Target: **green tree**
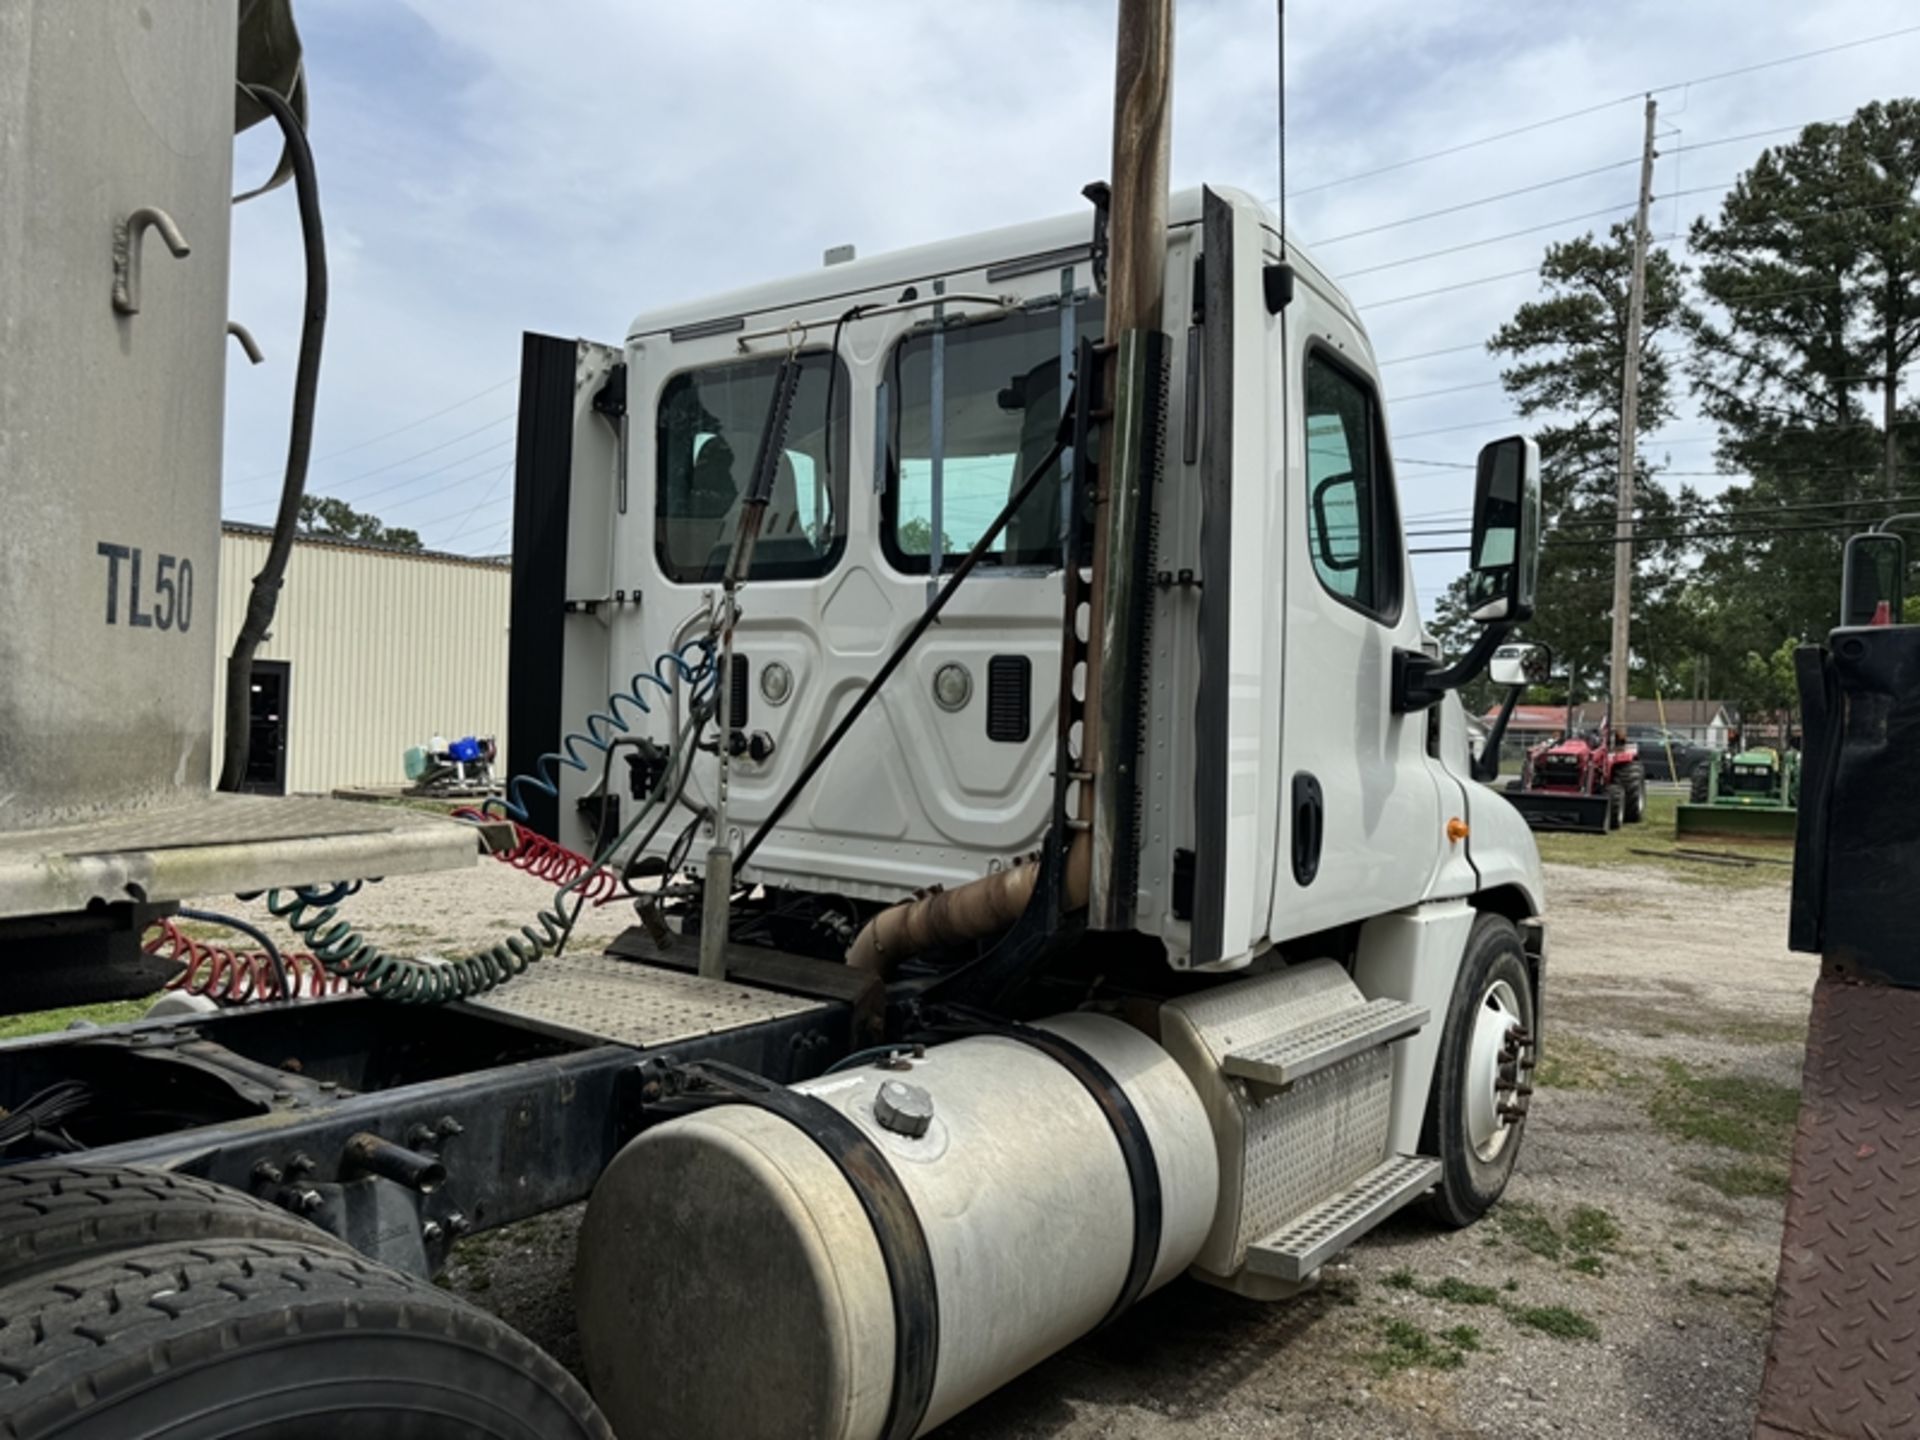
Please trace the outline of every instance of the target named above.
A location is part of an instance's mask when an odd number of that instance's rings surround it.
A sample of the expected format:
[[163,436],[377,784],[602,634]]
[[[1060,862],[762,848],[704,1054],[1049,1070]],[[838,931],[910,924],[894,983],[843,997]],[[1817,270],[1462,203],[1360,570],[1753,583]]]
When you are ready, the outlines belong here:
[[[1535,615],[1524,633],[1552,647],[1558,668],[1578,678],[1578,689],[1587,696],[1604,692],[1609,651],[1614,524],[1632,244],[1631,229],[1622,223],[1602,239],[1591,234],[1549,246],[1541,269],[1543,295],[1522,305],[1488,342],[1489,352],[1507,362],[1500,379],[1541,450],[1544,543]],[[1644,435],[1670,420],[1675,410],[1672,358],[1658,343],[1678,326],[1684,300],[1682,270],[1669,254],[1655,249],[1648,255],[1646,320],[1641,341],[1638,432]],[[1635,545],[1634,614],[1658,614],[1668,630],[1684,575],[1680,545],[1656,541]],[[1673,494],[1657,482],[1644,451],[1637,467],[1637,513],[1647,522],[1669,522],[1698,507],[1690,490]],[[1437,603],[1434,630],[1456,652],[1470,643],[1477,628],[1467,615],[1464,579],[1455,583]]]
[[386,526],[375,516],[356,510],[346,502],[332,497],[308,495],[301,499],[298,523],[299,533],[348,539],[408,550],[423,549],[421,537],[412,529]]
[[[902,523],[898,530],[899,545],[902,553],[916,555],[929,555],[931,550],[932,530],[930,521],[922,517],[914,517]],[[956,547],[952,537],[942,528],[942,557],[949,557],[962,552],[965,547]]]
[[1783,639],[1821,636],[1837,619],[1841,547],[1849,528],[1862,528],[1912,485],[1911,443],[1920,414],[1902,400],[1904,372],[1920,354],[1920,101],[1868,104],[1846,123],[1810,125],[1791,143],[1766,150],[1727,194],[1716,216],[1696,221],[1690,237],[1705,305],[1687,314],[1694,392],[1720,431],[1719,468],[1747,478],[1719,497],[1720,530],[1742,532],[1707,541],[1696,590],[1705,633],[1724,674],[1750,672],[1749,657],[1773,655]]

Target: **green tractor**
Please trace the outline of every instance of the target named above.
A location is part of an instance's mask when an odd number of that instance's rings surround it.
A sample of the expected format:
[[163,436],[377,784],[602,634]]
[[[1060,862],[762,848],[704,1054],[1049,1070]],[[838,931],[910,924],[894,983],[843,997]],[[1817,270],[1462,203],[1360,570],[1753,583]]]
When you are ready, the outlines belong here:
[[1691,802],[1676,809],[1676,836],[1716,835],[1793,838],[1800,792],[1800,752],[1761,747],[1734,752],[1723,751],[1697,765],[1691,777]]

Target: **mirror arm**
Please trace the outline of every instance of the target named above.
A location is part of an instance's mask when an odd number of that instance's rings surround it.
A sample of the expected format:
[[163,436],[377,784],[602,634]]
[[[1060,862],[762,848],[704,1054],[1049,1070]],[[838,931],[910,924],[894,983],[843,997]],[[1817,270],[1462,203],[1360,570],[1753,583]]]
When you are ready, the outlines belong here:
[[1444,694],[1470,681],[1485,667],[1499,645],[1505,641],[1515,626],[1513,621],[1496,621],[1486,625],[1469,651],[1451,666],[1442,667],[1438,661],[1422,652],[1396,649],[1393,656],[1392,703],[1394,712],[1403,714],[1427,709],[1438,702]]
[[1521,685],[1509,686],[1499,713],[1484,739],[1480,756],[1471,762],[1470,773],[1475,782],[1490,783],[1498,777],[1500,766],[1500,753],[1506,731],[1519,699],[1526,687]]

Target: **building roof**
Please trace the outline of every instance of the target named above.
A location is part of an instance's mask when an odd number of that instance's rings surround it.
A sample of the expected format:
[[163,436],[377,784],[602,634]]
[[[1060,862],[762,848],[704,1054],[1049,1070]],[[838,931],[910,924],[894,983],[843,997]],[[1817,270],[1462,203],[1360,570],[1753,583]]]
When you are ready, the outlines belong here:
[[[1669,728],[1705,727],[1717,723],[1728,725],[1736,722],[1737,712],[1724,701],[1679,699],[1661,702],[1653,699],[1629,699],[1623,724],[1634,726],[1658,726],[1663,723]],[[1513,730],[1563,730],[1567,724],[1567,708],[1562,705],[1523,705],[1516,706],[1509,728]],[[1573,707],[1574,729],[1597,728],[1605,718],[1606,701],[1589,701]],[[1497,717],[1499,706],[1488,709],[1483,718],[1490,724]]]
[[[511,555],[476,556],[405,547],[327,534],[296,532],[295,546],[312,546],[363,551],[400,559],[472,566],[490,569],[511,569]],[[223,519],[221,526],[223,534],[271,539],[273,527]]]

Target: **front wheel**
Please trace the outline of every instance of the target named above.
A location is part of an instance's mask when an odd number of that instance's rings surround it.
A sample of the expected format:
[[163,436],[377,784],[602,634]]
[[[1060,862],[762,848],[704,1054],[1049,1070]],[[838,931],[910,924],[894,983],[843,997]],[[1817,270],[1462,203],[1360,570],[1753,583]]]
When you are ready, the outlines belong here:
[[1690,801],[1694,804],[1704,804],[1709,802],[1710,794],[1710,762],[1702,760],[1694,769],[1690,778]]
[[1482,914],[1473,922],[1445,1021],[1422,1134],[1421,1153],[1438,1157],[1443,1165],[1441,1183],[1426,1201],[1429,1212],[1443,1225],[1458,1229],[1476,1221],[1499,1200],[1514,1169],[1525,1121],[1534,1053],[1535,1000],[1519,931],[1512,921],[1501,915]]
[[1646,806],[1646,776],[1643,768],[1637,764],[1623,767],[1621,784],[1624,790],[1624,822],[1628,824],[1639,824],[1644,818]]
[[1626,803],[1624,788],[1618,784],[1609,784],[1604,791],[1607,807],[1605,826],[1608,831],[1618,830],[1625,821]]

